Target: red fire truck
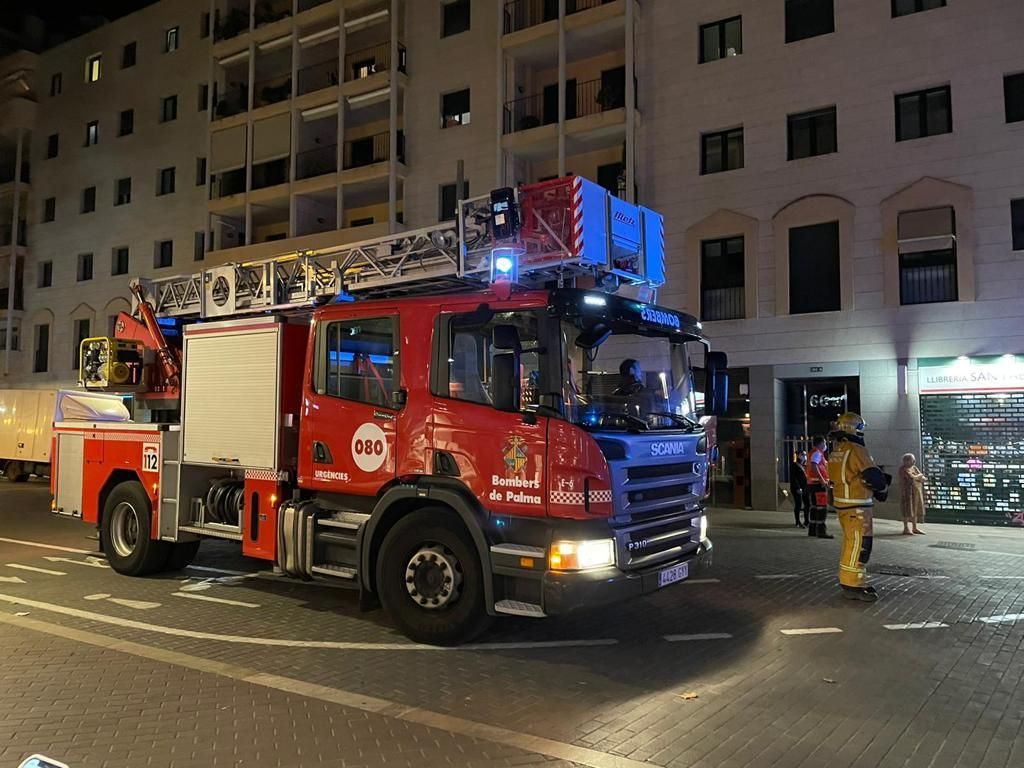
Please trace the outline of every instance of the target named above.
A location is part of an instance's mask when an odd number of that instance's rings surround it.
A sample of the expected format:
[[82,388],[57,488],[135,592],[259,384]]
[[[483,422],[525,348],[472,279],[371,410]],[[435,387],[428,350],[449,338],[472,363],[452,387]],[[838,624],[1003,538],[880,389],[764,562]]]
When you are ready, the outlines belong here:
[[688,348],[701,352],[705,367],[704,414],[722,412],[727,387],[724,354],[711,351],[695,318],[651,303],[664,277],[663,222],[657,213],[619,200],[589,181],[570,177],[460,202],[457,222],[378,239],[256,262],[212,267],[194,275],[133,282],[134,310],[119,317],[115,336],[82,342],[81,390],[60,393],[53,457],[54,510],[98,526],[102,551],[119,574],[140,575],[188,565],[204,537],[237,540],[242,552],[299,579],[332,579],[359,589],[362,606],[382,604],[398,627],[414,641],[447,645],[473,638],[495,615],[543,616],[638,596],[687,578],[691,564],[711,553],[703,504],[713,447],[699,410]]

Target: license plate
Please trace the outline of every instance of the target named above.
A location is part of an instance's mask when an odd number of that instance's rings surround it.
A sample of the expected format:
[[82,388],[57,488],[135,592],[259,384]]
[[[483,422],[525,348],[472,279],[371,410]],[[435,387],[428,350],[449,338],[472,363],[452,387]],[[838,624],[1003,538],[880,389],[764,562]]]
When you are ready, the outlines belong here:
[[683,563],[659,572],[658,577],[658,584],[659,588],[688,578],[688,563]]

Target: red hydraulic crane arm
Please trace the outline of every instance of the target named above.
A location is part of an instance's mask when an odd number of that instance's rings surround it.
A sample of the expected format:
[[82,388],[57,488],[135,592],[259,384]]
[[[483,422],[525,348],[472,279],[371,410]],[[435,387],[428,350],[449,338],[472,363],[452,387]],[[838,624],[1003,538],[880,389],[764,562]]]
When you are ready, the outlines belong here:
[[144,341],[154,350],[162,375],[167,383],[177,384],[180,377],[180,363],[176,355],[169,346],[160,328],[152,306],[146,298],[142,287],[137,283],[132,283],[130,288],[138,301],[138,312],[148,337]]

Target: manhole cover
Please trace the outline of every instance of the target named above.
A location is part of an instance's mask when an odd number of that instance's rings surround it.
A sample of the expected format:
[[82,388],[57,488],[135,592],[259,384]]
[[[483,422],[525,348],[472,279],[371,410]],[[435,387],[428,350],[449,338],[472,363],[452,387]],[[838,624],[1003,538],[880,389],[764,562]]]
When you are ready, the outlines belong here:
[[972,550],[976,549],[976,545],[973,543],[957,542],[938,542],[928,546],[935,548],[957,550]]
[[939,575],[935,572],[927,569],[909,566],[886,564],[869,567],[869,571],[874,574],[922,578],[932,578]]

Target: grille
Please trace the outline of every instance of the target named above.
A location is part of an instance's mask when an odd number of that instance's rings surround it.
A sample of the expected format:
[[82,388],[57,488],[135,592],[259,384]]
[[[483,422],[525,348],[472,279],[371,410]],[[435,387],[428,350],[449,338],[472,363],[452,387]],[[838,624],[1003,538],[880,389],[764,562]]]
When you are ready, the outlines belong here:
[[684,463],[660,464],[644,466],[630,467],[627,471],[627,478],[631,481],[682,475],[693,474],[693,462],[682,462]]

